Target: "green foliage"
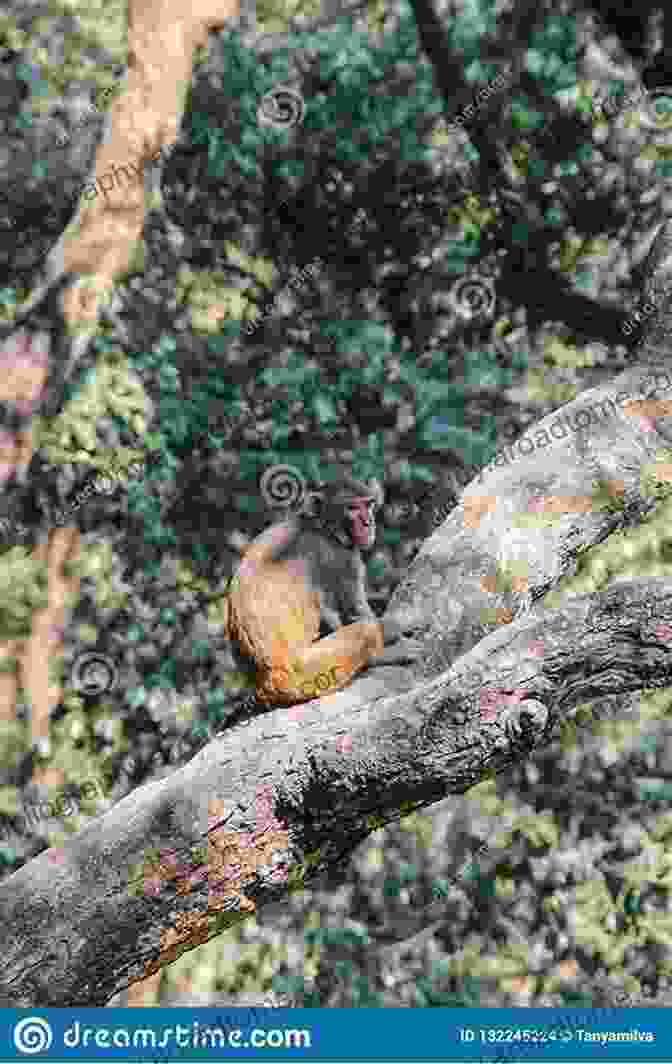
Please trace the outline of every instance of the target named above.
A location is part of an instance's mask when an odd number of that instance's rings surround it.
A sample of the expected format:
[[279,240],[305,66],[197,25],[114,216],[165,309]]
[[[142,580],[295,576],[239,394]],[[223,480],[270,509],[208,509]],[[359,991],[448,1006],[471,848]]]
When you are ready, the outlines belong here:
[[460,980],[450,978],[448,988],[442,985],[443,979],[447,973],[444,961],[440,960],[433,963],[431,977],[422,977],[417,981],[415,991],[416,1007],[478,1007],[480,1003],[480,980],[475,977],[465,976]]
[[353,925],[345,928],[335,927],[308,928],[305,932],[304,937],[307,945],[318,945],[323,946],[333,944],[349,946],[369,945],[370,940],[367,930],[363,925]]
[[6,866],[11,867],[17,863],[18,857],[16,849],[10,846],[0,845],[0,866]]
[[574,1006],[584,1008],[593,1008],[593,999],[591,995],[579,991],[567,990],[565,989],[560,992],[562,1000],[563,1006]]
[[96,432],[97,420],[107,415],[114,415],[141,438],[147,427],[148,404],[141,381],[129,371],[128,363],[122,352],[103,346],[103,351],[94,369],[81,374],[77,384],[77,391],[72,385],[66,394],[66,404],[60,416],[49,423],[41,424],[39,431],[39,444],[50,462],[81,462],[96,468],[104,469],[109,467],[109,453],[101,451]]
[[576,67],[575,63],[578,49],[576,39],[576,20],[570,15],[549,15],[541,28],[534,31],[530,39],[530,45],[526,57],[526,65],[529,73],[543,81],[547,91],[553,93],[574,87],[576,83]]
[[32,629],[32,615],[35,609],[47,606],[47,571],[46,562],[37,559],[30,554],[27,548],[20,546],[14,546],[0,554],[0,638],[4,640],[28,636]]

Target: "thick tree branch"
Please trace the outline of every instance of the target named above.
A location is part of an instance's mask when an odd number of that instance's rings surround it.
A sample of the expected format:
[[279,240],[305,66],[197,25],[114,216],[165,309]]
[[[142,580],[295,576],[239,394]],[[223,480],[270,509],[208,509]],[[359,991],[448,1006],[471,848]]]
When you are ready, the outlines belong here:
[[503,770],[549,736],[555,715],[590,697],[672,683],[672,586],[664,578],[621,584],[601,594],[574,599],[560,612],[541,608],[491,635],[441,676],[404,693],[378,699],[360,712],[348,713],[347,699],[336,696],[298,707],[274,711],[213,741],[180,772],[136,790],[59,851],[46,851],[0,885],[0,925],[3,929],[0,1004],[7,1006],[101,1005],[129,982],[144,977],[291,889],[342,862],[371,831],[404,813],[465,790],[494,771]]

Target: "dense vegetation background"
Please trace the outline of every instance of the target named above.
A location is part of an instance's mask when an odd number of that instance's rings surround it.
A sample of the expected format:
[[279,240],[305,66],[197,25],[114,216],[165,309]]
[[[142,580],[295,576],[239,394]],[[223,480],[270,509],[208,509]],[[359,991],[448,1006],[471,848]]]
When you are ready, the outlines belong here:
[[[260,477],[273,466],[289,466],[310,485],[342,464],[385,480],[387,500],[369,570],[373,607],[382,610],[405,568],[473,471],[538,418],[622,368],[638,335],[631,322],[643,249],[670,197],[669,107],[660,75],[655,94],[629,105],[642,73],[594,13],[570,2],[514,6],[481,0],[436,6],[443,32],[431,34],[432,8],[376,2],[321,29],[287,31],[289,16],[318,17],[316,6],[258,2],[255,23],[215,34],[197,61],[184,127],[163,173],[163,201],[147,220],[145,256],[118,285],[117,320],[106,323],[58,418],[41,425],[32,507],[63,506],[94,471],[143,460],[144,475],[120,480],[112,496],[93,495],[75,514],[85,536],[83,583],[62,666],[66,692],[55,722],[52,761],[66,773],[76,813],[59,818],[19,814],[33,799],[20,770],[26,753],[23,719],[3,724],[0,861],[4,875],[79,829],[87,817],[147,779],[170,772],[226,724],[247,690],[223,638],[217,595],[236,561],[236,547],[274,517],[260,490]],[[665,845],[672,832],[666,780],[672,771],[668,691],[583,705],[548,748],[506,774],[372,835],[334,881],[302,892],[173,963],[147,991],[146,1003],[213,1003],[248,992],[309,1005],[411,1006],[665,1002],[672,973],[672,864]],[[10,321],[36,267],[67,223],[95,150],[105,104],[125,64],[125,4],[100,0],[21,3],[0,8],[0,313]],[[573,587],[602,588],[617,574],[672,572],[669,504],[663,489],[659,509],[646,525],[587,554]],[[0,637],[28,631],[43,577],[20,545],[0,554]],[[299,94],[304,114],[282,127],[259,119],[262,97],[280,86]],[[103,657],[117,679],[111,691],[86,695],[76,681],[85,654]],[[85,780],[98,782],[99,806],[76,789]],[[278,295],[273,311],[249,324]]]

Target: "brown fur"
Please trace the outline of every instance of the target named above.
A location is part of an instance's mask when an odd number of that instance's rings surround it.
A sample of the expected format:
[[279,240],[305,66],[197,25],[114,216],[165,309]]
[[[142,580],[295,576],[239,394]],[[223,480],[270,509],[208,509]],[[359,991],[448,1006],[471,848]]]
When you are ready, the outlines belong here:
[[[289,705],[308,700],[316,677],[326,674],[336,677],[332,690],[344,687],[384,646],[383,625],[377,620],[368,603],[365,590],[365,567],[358,547],[341,543],[325,530],[324,519],[332,523],[337,517],[345,534],[348,528],[348,503],[355,497],[372,499],[375,510],[380,504],[380,488],[347,479],[328,492],[318,517],[294,517],[268,528],[250,544],[231,584],[228,600],[228,633],[244,657],[256,663],[257,699],[266,704]],[[333,631],[320,640],[321,622]]]

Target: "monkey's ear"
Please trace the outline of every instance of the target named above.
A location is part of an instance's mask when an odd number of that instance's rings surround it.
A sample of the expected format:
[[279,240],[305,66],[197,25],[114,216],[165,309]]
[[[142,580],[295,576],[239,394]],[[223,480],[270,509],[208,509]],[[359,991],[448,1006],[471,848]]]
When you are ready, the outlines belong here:
[[299,512],[303,515],[314,518],[319,517],[323,510],[325,498],[325,493],[322,491],[308,491]]

